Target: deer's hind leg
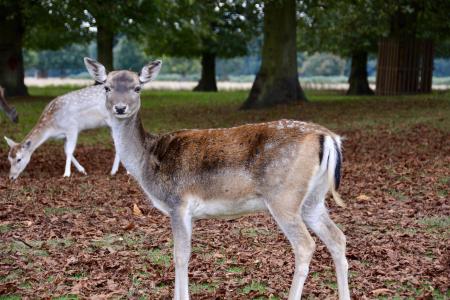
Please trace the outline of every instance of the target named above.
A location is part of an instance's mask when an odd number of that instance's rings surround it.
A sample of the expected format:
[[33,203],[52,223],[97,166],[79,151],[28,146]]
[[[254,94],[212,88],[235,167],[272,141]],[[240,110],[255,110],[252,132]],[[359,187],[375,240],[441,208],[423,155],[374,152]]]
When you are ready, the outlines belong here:
[[338,286],[339,298],[341,300],[346,300],[350,299],[350,295],[348,283],[348,263],[345,255],[346,247],[346,239],[343,233],[331,219],[325,206],[325,198],[328,188],[327,184],[321,184],[323,185],[316,186],[307,196],[302,206],[302,217],[307,225],[320,239],[324,243],[331,254],[335,265]]
[[309,271],[310,262],[315,249],[315,243],[301,217],[299,210],[299,205],[297,199],[282,197],[278,197],[267,202],[267,207],[279,226],[290,242],[295,255],[295,271],[289,294],[289,300],[297,300],[301,298],[303,287]]

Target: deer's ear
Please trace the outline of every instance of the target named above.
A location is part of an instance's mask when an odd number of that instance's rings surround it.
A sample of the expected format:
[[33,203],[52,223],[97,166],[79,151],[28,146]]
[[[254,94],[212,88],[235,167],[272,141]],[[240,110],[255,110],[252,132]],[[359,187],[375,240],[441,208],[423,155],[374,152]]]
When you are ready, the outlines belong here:
[[162,61],[160,60],[156,60],[144,66],[141,71],[139,75],[139,79],[142,84],[144,84],[155,79],[158,74],[160,70],[162,65]]
[[84,60],[85,65],[89,73],[96,82],[102,83],[106,82],[107,76],[105,67],[97,61],[87,57],[85,57]]
[[12,148],[18,144],[18,143],[15,142],[11,139],[5,136],[6,137],[4,137],[9,147]]

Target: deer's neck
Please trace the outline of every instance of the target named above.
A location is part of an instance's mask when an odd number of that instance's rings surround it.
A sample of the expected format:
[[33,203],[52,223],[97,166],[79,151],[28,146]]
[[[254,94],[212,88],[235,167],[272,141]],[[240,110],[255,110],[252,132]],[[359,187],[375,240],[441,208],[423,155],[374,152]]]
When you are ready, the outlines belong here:
[[142,177],[152,175],[150,174],[152,169],[151,165],[152,155],[149,151],[150,145],[154,142],[156,142],[156,138],[151,135],[146,133],[143,127],[139,113],[127,119],[119,120],[113,117],[112,124],[112,133],[115,145],[121,160],[128,172],[141,182]]
[[49,129],[45,127],[41,126],[39,126],[39,122],[37,126],[38,127],[33,128],[29,134],[23,139],[22,144],[25,144],[30,143],[29,149],[30,153],[32,153],[49,138]]
[[142,125],[139,113],[132,117],[124,120],[118,120],[112,117],[112,133],[115,146],[121,161],[129,173],[137,180],[141,187],[149,197],[155,207],[156,207],[166,215],[170,213],[171,209],[170,203],[166,202],[169,197],[166,190],[162,186],[158,177],[155,173],[156,159],[153,153],[155,146],[158,142],[158,137],[150,134],[146,133]]

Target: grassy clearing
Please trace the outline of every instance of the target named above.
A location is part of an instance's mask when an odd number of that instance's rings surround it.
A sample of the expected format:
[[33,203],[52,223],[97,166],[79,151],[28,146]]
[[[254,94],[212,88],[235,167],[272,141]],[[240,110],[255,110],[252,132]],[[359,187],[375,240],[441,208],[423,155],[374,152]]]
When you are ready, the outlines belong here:
[[[342,92],[332,91],[305,91],[310,101],[307,105],[292,105],[260,110],[240,111],[239,107],[247,97],[248,91],[236,91],[213,93],[201,93],[186,91],[144,91],[142,97],[142,116],[146,129],[155,132],[163,132],[187,128],[226,127],[244,123],[265,121],[283,118],[291,118],[317,122],[330,128],[343,130],[362,129],[370,130],[382,126],[390,130],[395,131],[418,124],[428,124],[450,132],[450,92],[437,92],[427,95],[385,97],[371,96],[346,96]],[[30,87],[31,98],[14,98],[9,100],[18,110],[20,117],[20,124],[11,124],[3,115],[0,116],[1,134],[9,136],[20,141],[34,126],[46,104],[52,99],[77,88],[68,86],[38,88]],[[80,137],[80,143],[89,144],[110,144],[110,135],[108,130],[104,128],[85,132]],[[3,147],[7,146],[2,142]]]
[[[379,242],[413,260],[412,264],[401,262],[406,274],[413,274],[416,261],[426,262],[420,268],[429,268],[429,273],[434,274],[433,264],[439,264],[440,254],[434,247],[448,236],[450,220],[441,209],[442,197],[447,197],[450,179],[444,170],[440,144],[446,136],[442,132],[430,137],[423,128],[435,127],[446,133],[450,132],[450,92],[427,95],[396,97],[348,97],[339,92],[307,91],[311,103],[248,111],[237,110],[248,93],[243,91],[212,93],[145,91],[143,95],[143,118],[146,128],[155,132],[162,132],[184,128],[226,127],[244,123],[290,118],[314,121],[349,136],[348,157],[349,180],[344,181],[342,192],[347,195],[350,210],[338,211],[338,226],[346,231],[351,259],[350,283],[355,294],[382,299],[405,299],[407,295],[415,295],[411,299],[431,294],[435,299],[447,299],[450,295],[439,291],[439,281],[420,280],[420,284],[406,285],[398,276],[390,283],[386,281],[387,294],[375,295],[371,292],[379,286],[379,280],[369,271],[388,259],[377,241],[387,234],[396,237]],[[87,296],[86,288],[106,293],[107,287],[99,287],[92,279],[98,269],[94,263],[120,261],[124,271],[116,272],[117,266],[113,265],[103,277],[119,282],[128,290],[125,297],[139,299],[143,294],[155,299],[169,298],[173,287],[173,271],[172,242],[161,231],[166,222],[158,224],[136,221],[129,210],[142,196],[131,189],[131,193],[122,189],[125,182],[129,188],[134,186],[124,177],[108,177],[106,171],[64,181],[41,181],[39,176],[23,176],[22,186],[9,186],[1,191],[0,203],[14,208],[0,226],[0,232],[5,242],[0,244],[1,264],[14,267],[11,272],[0,278],[0,284],[14,285],[18,289],[0,299],[20,299],[19,295],[29,295],[40,286],[48,287],[47,299],[76,299],[70,289],[80,282],[91,282],[82,292]],[[266,268],[273,258],[272,254],[265,264],[255,263],[253,257],[245,255],[248,251],[262,253],[280,232],[272,222],[256,227],[245,225],[224,229],[219,221],[206,225],[216,233],[225,232],[212,248],[210,236],[200,235],[194,239],[190,270],[208,272],[208,279],[191,278],[191,292],[198,297],[212,296],[225,290],[232,291],[237,298],[276,299],[271,293],[286,299],[292,270],[273,264],[268,272]],[[71,90],[71,87],[31,88],[31,99],[10,99],[21,114],[21,124],[10,124],[0,113],[0,133],[19,140],[31,129],[44,107],[52,97]],[[337,292],[333,267],[317,268],[317,262],[307,281],[310,291],[320,291],[321,296]],[[108,129],[87,131],[81,135],[80,143],[87,145],[111,144]],[[47,153],[36,153],[36,169],[49,164],[48,155],[53,149],[49,147]],[[420,254],[410,243],[423,242],[418,238],[425,235],[429,242]],[[421,201],[428,204],[432,198],[439,199],[437,209],[422,210]],[[272,272],[283,275],[285,280],[275,284],[265,277]],[[404,153],[405,148],[416,150],[424,163],[416,164],[410,152]],[[79,262],[70,265],[65,273],[53,271],[65,269],[69,256],[79,257]],[[130,231],[123,231],[124,226],[133,219],[136,227]],[[382,157],[373,160],[380,152],[384,153],[384,144],[392,146],[385,150],[389,160]],[[95,215],[98,220],[95,230],[86,215]],[[367,194],[370,201],[351,199],[363,193]],[[379,173],[378,177],[366,173],[366,163],[371,163],[372,173]],[[42,275],[41,281],[31,281],[29,273]],[[242,241],[241,249],[230,248],[237,239]],[[310,292],[305,299],[325,299]],[[402,213],[412,207],[421,214]],[[67,235],[73,225],[77,228],[74,235]],[[7,162],[3,161],[3,175],[7,174]],[[371,280],[370,285],[361,283],[363,277]],[[370,140],[377,132],[384,138]],[[416,226],[405,227],[397,219]],[[103,166],[101,162],[92,161],[93,166]],[[6,149],[5,143],[0,143],[0,150]],[[39,222],[34,222],[37,215],[43,219]],[[150,219],[162,218],[158,213]],[[416,260],[419,254],[427,259]],[[378,223],[393,220],[393,224]],[[51,230],[58,235],[47,235]],[[390,154],[399,154],[392,160]],[[87,256],[90,264],[83,263]],[[403,242],[406,247],[396,247]],[[208,264],[208,271],[201,269]],[[88,152],[80,156],[90,157]],[[86,236],[76,232],[88,232]],[[35,235],[28,234],[34,229]],[[17,259],[21,259],[19,269]]]

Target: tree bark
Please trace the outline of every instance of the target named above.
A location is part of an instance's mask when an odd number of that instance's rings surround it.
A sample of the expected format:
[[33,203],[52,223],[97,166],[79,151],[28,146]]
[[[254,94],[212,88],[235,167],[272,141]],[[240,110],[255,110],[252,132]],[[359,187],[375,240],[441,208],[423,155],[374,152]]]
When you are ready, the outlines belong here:
[[97,60],[104,65],[107,71],[113,71],[113,59],[114,33],[106,26],[99,24],[97,26]]
[[278,1],[265,1],[264,12],[264,37],[262,53],[262,63],[259,71],[257,74],[248,98],[244,103],[241,108],[245,109],[263,107],[269,107],[279,104],[283,104],[306,101],[306,98],[298,80],[296,38],[296,0],[280,0]]
[[215,60],[216,56],[214,53],[202,52],[202,58],[201,62],[202,66],[201,78],[197,85],[193,90],[196,91],[210,91],[217,92],[216,76],[215,67]]
[[4,87],[6,96],[24,96],[29,94],[24,83],[24,72],[22,48],[22,42],[24,31],[19,4],[14,5],[0,5],[0,85]]
[[368,82],[367,75],[368,77],[367,71],[367,67],[368,53],[364,51],[359,51],[353,53],[351,57],[351,70],[348,82],[349,82],[349,88],[346,95],[373,95],[374,93],[370,87]]

